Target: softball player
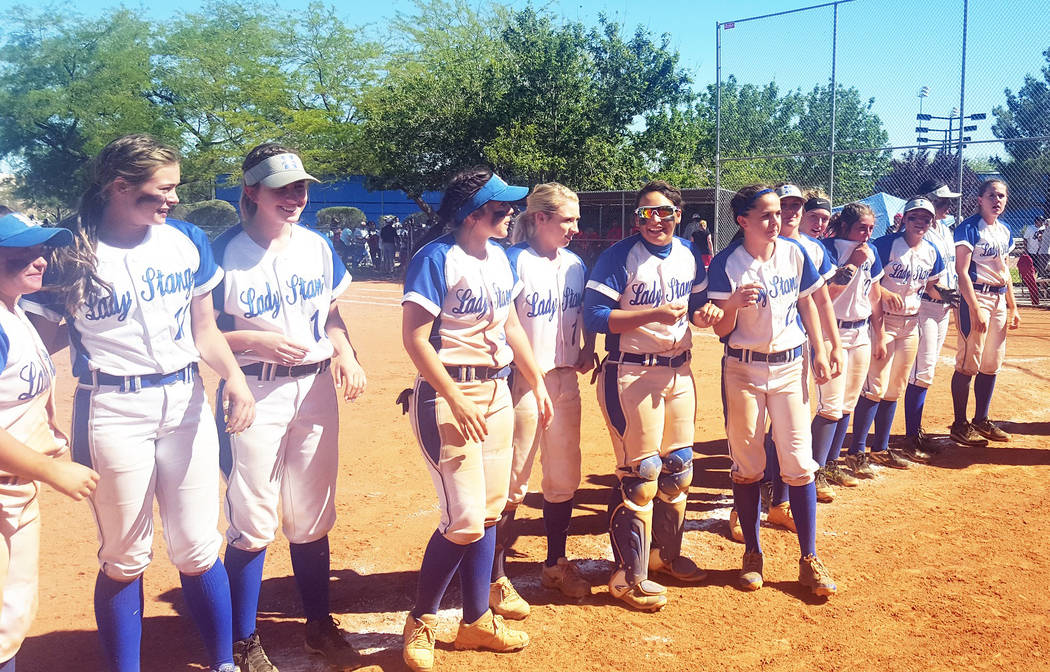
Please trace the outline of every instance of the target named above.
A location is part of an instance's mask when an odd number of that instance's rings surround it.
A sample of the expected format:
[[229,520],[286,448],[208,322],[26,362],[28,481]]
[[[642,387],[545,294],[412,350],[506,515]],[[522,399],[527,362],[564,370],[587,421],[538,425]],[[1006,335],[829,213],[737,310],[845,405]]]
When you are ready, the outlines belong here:
[[274,541],[280,514],[306,619],[306,648],[338,667],[359,664],[359,655],[343,637],[329,610],[330,555],[328,534],[335,522],[335,491],[338,474],[338,386],[347,401],[356,398],[364,390],[365,376],[350,344],[336,301],[352,281],[328,238],[298,224],[308,198],[308,183],[317,180],[306,172],[296,152],[271,142],[255,147],[242,163],[241,223],[224,232],[215,242],[216,259],[225,274],[213,293],[219,323],[257,400],[257,421],[239,435],[226,434],[223,416],[218,415],[221,463],[228,485],[224,507],[229,524],[225,565],[230,581],[233,615],[234,658],[244,672],[270,672],[276,669],[268,660],[256,631],[256,613],[267,546]]
[[878,325],[878,312],[873,315],[876,332],[880,325],[884,336],[873,343],[872,359],[861,398],[857,402],[853,415],[853,433],[847,463],[857,477],[873,477],[864,449],[871,426],[875,423],[875,436],[871,451],[871,460],[892,468],[907,469],[910,463],[888,445],[891,428],[898,400],[904,389],[915,359],[918,342],[918,315],[922,292],[941,299],[935,285],[944,273],[943,261],[936,247],[924,237],[935,215],[933,204],[923,197],[916,197],[905,203],[901,230],[876,239],[873,244],[884,269],[881,285],[882,324]]
[[485,167],[475,167],[453,176],[438,211],[442,221],[451,224],[453,231],[423,246],[408,264],[403,300],[403,345],[419,371],[410,400],[412,426],[433,481],[441,509],[441,520],[426,549],[420,571],[416,604],[405,620],[403,658],[411,670],[429,670],[433,667],[434,625],[440,601],[454,573],[459,572],[463,596],[463,617],[455,642],[456,649],[488,649],[503,652],[519,650],[529,643],[528,634],[510,628],[489,607],[497,523],[508,498],[511,469],[514,410],[507,380],[512,359],[518,374],[528,382],[535,397],[539,424],[548,428],[553,414],[552,403],[512,304],[521,287],[503,249],[490,239],[507,237],[512,202],[524,199],[529,189],[509,185]]
[[607,356],[602,365],[598,385],[598,399],[609,430],[617,463],[618,486],[610,503],[610,534],[616,565],[608,585],[611,594],[637,610],[656,611],[666,605],[665,587],[647,579],[650,571],[662,573],[684,582],[702,581],[706,575],[692,560],[681,555],[688,491],[692,478],[692,453],[696,407],[695,387],[690,368],[691,333],[688,321],[690,315],[699,326],[708,326],[721,312],[705,302],[702,288],[705,278],[702,262],[685,241],[672,235],[681,217],[682,196],[678,189],[662,181],[652,181],[637,192],[635,213],[639,232],[618,242],[599,255],[584,296],[586,326],[589,331],[606,333]]
[[37,608],[38,564],[40,527],[37,480],[42,481],[78,501],[93,492],[99,475],[82,465],[54,459],[68,450],[66,436],[54,425],[54,366],[39,336],[18,304],[21,294],[40,290],[51,248],[70,244],[73,238],[67,229],[37,227],[21,215],[13,213],[0,217],[0,388],[5,392],[0,398],[0,530],[4,536],[0,548],[0,672],[15,672],[15,657],[29,629]]
[[789,484],[789,497],[800,545],[799,581],[821,597],[835,593],[836,587],[828,571],[816,554],[816,496],[808,410],[802,395],[802,355],[807,338],[812,351],[811,369],[818,385],[829,380],[829,367],[819,317],[811,296],[824,282],[799,242],[779,237],[781,226],[781,203],[775,191],[762,185],[752,185],[739,190],[730,203],[743,236],[714,257],[709,268],[707,294],[725,313],[713,328],[727,346],[722,362],[726,425],[731,460],[734,500],[746,542],[739,582],[742,588],[753,591],[762,587],[763,557],[759,539],[760,489],[767,460],[763,444],[768,411],[779,459],[782,479]]
[[[60,251],[55,260],[55,289],[24,298],[25,307],[55,323],[64,318],[69,327],[74,374],[79,380],[73,412],[73,456],[78,462],[93,467],[102,476],[90,501],[98,528],[100,572],[95,585],[95,613],[108,669],[120,672],[139,671],[142,608],[142,576],[152,557],[153,503],[157,498],[171,562],[179,569],[185,600],[205,642],[212,670],[233,671],[229,581],[218,555],[222,540],[218,531],[218,439],[197,366],[200,358],[227,380],[223,395],[229,432],[244,431],[254,418],[254,400],[226,341],[216,327],[209,294],[222,277],[204,233],[193,225],[167,219],[170,208],[178,203],[179,159],[177,152],[142,134],[115,139],[96,157],[92,181],[81,200],[79,214],[73,223],[74,245]],[[52,341],[54,323],[44,341]]]
[[953,231],[950,227],[954,220],[948,216],[953,202],[962,194],[951,192],[943,182],[927,182],[919,189],[934,206],[936,213],[925,237],[939,250],[946,269],[938,286],[939,299],[923,292],[919,310],[919,339],[916,357],[905,393],[906,442],[903,449],[909,459],[925,462],[929,460],[931,453],[941,452],[938,444],[928,438],[921,425],[927,391],[933,381],[937,359],[946,338],[951,309],[958,306],[958,275],[955,268],[956,255]]
[[864,203],[849,203],[830,220],[828,227],[832,236],[823,241],[837,270],[828,283],[829,293],[834,305],[837,324],[846,353],[845,367],[841,375],[818,386],[818,409],[811,426],[815,462],[821,464],[827,480],[843,486],[853,487],[860,483],[837,462],[848,429],[852,412],[857,402],[869,368],[872,338],[878,341],[882,339],[881,325],[880,286],[883,270],[881,261],[868,244],[874,225],[874,212]]
[[[800,231],[800,226],[807,213],[806,206],[811,205],[816,213],[825,212],[830,216],[830,202],[816,200],[813,204],[807,201],[797,186],[790,184],[781,184],[775,190],[781,202],[781,236],[795,240],[800,243],[814,265],[824,282],[813,294],[813,300],[819,316],[828,354],[832,377],[838,377],[844,367],[845,359],[833,306],[825,283],[837,272],[824,246],[816,239]],[[770,432],[766,437],[765,446],[767,455],[766,470],[766,480],[773,485],[766,522],[796,531],[788,499],[788,487],[781,478],[777,454]],[[822,471],[818,469],[814,479],[818,501],[832,501],[833,493]],[[809,382],[808,353],[804,348],[802,360],[803,372],[802,379],[803,403],[809,405]],[[819,466],[823,466],[822,461],[817,460]]]
[[556,182],[536,186],[527,198],[527,210],[516,219],[512,236],[516,244],[507,250],[508,258],[523,288],[514,301],[517,314],[544,378],[545,385],[558,412],[548,429],[538,427],[539,409],[525,376],[512,375],[510,382],[514,412],[513,458],[508,499],[496,528],[496,549],[490,605],[496,613],[508,618],[523,618],[530,611],[527,603],[515,591],[504,573],[504,555],[513,538],[510,530],[516,509],[525,497],[535,455],[539,452],[542,467],[543,517],[548,551],[541,575],[541,584],[577,599],[590,594],[592,588],[566,556],[566,544],[574,497],[581,480],[580,424],[581,402],[577,375],[594,367],[594,335],[583,333],[582,306],[586,269],[581,259],[566,248],[578,230],[579,206],[577,194]]
[[[966,219],[955,229],[956,265],[961,302],[956,317],[958,332],[956,366],[951,385],[954,413],[951,438],[962,445],[974,445],[982,437],[995,441],[1008,441],[1011,437],[988,419],[988,413],[997,375],[1001,367],[1005,353],[1006,330],[1019,328],[1020,317],[1015,300],[1007,259],[1013,243],[1010,231],[998,218],[1006,208],[1009,187],[1000,179],[990,179],[981,184],[978,196],[979,213]],[[972,423],[967,421],[967,409],[971,379],[975,376],[974,393],[976,408]]]

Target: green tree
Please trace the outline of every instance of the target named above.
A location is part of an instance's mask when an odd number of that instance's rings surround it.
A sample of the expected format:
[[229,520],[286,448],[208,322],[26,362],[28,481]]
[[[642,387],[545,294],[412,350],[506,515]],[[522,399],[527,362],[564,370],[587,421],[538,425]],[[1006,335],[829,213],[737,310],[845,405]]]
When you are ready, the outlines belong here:
[[1009,157],[994,157],[993,163],[1011,186],[1010,206],[1031,207],[1050,203],[1050,189],[1047,185],[1047,176],[1050,172],[1050,141],[1034,139],[1050,137],[1050,48],[1042,53],[1048,64],[1041,69],[1042,79],[1026,74],[1022,87],[1015,93],[1010,89],[1005,89],[1006,104],[992,109],[996,120],[992,128],[995,137],[1015,141],[1003,143]]
[[90,21],[74,14],[49,12],[19,5],[1,16],[7,26],[0,43],[0,156],[7,157],[21,175],[17,189],[19,195],[39,206],[53,208],[72,207],[81,191],[83,172],[89,159],[113,138],[132,132],[149,132],[168,140],[178,139],[178,131],[157,113],[144,94],[150,87],[151,25],[122,8]]
[[209,190],[215,175],[238,172],[240,160],[249,148],[263,141],[286,139],[283,128],[290,118],[292,93],[283,50],[283,32],[271,9],[256,5],[211,0],[196,13],[186,13],[170,22],[153,45],[154,61],[153,82],[147,96],[161,114],[179,130],[183,153],[183,180],[189,182],[200,182]]
[[[838,85],[836,89],[835,110],[835,150],[876,150],[888,144],[888,136],[879,117],[872,110],[874,99],[863,100],[858,90]],[[876,181],[890,170],[890,153],[885,151],[871,151],[835,155],[834,165],[834,196],[836,203],[844,203],[874,194]],[[803,152],[820,152],[830,148],[831,128],[831,98],[828,86],[816,86],[802,98],[802,106],[797,128],[798,151]],[[829,157],[818,156],[799,159],[789,175],[804,186],[826,186],[830,180],[831,167]]]
[[292,13],[283,19],[285,39],[282,50],[289,63],[290,88],[293,93],[292,106],[285,130],[303,152],[312,169],[324,175],[344,175],[360,172],[362,163],[359,157],[360,105],[362,100],[381,80],[382,71],[386,64],[384,47],[376,41],[367,39],[365,27],[348,25],[337,16],[333,6],[313,1],[305,12]]
[[[646,117],[646,130],[638,137],[636,145],[657,174],[682,186],[694,187],[713,186],[716,136],[716,85],[710,85],[687,107],[668,107]],[[775,82],[764,85],[741,84],[732,75],[721,84],[722,158],[775,155],[794,152],[799,145],[796,123],[801,104],[800,95],[792,91],[782,95]],[[784,179],[790,167],[787,159],[748,159],[739,161],[724,161],[722,167],[722,186],[734,189],[749,183]]]
[[507,177],[528,182],[559,180],[577,189],[632,188],[645,173],[645,166],[632,145],[634,119],[660,106],[678,104],[688,98],[688,78],[680,69],[667,35],[658,39],[642,28],[626,38],[618,25],[601,18],[597,27],[589,30],[579,23],[555,21],[549,14],[529,8],[509,14],[491,5],[476,10],[463,3],[436,1],[417,4],[417,17],[400,17],[395,24],[407,46],[390,60],[398,66],[368,100],[363,132],[375,185],[405,190],[410,196],[441,187],[453,170],[475,163],[489,163]]

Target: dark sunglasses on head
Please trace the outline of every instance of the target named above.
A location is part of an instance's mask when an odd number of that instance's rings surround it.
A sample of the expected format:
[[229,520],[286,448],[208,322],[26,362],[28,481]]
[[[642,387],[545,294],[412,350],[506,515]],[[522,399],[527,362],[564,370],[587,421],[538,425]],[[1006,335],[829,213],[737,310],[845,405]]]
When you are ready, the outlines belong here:
[[681,208],[674,206],[663,205],[659,206],[645,206],[636,208],[635,215],[642,219],[650,219],[655,217],[661,220],[666,220],[670,219],[676,214],[681,212]]

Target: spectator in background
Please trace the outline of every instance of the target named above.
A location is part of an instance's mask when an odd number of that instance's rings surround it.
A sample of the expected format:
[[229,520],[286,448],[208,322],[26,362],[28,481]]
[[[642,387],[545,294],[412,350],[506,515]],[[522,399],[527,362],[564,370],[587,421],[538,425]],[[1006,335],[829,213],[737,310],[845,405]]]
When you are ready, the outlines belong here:
[[381,260],[380,242],[376,227],[376,223],[370,220],[367,224],[367,244],[373,264],[377,268],[380,266]]
[[387,220],[387,222],[381,229],[379,235],[382,250],[381,253],[381,272],[391,275],[394,271],[396,254],[398,246],[398,232],[393,220]]
[[691,235],[694,253],[699,254],[705,269],[709,266],[712,258],[711,235],[706,220],[698,219],[698,225]]
[[1046,233],[1047,225],[1044,217],[1037,217],[1032,225],[1026,226],[1023,233],[1025,251],[1031,258],[1036,273],[1041,274],[1046,271],[1048,259],[1047,251],[1050,244],[1050,237]]
[[698,213],[694,213],[691,217],[688,223],[681,228],[681,232],[677,235],[687,240],[691,240],[694,233],[699,227],[700,222],[702,221],[700,216]]

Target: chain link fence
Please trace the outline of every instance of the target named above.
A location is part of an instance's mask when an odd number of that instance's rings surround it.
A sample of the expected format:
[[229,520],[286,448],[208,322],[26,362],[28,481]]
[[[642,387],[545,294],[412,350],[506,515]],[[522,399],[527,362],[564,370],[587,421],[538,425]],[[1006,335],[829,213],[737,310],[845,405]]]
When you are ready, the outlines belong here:
[[719,248],[729,242],[737,229],[727,202],[735,190],[747,184],[790,182],[831,197],[835,206],[862,199],[883,206],[877,230],[886,229],[903,200],[916,193],[921,182],[936,178],[962,194],[954,213],[965,217],[976,212],[976,189],[988,177],[1005,178],[1012,194],[1002,219],[1019,239],[1037,217],[1046,216],[1050,201],[1050,34],[1037,27],[1044,8],[1034,0],[1016,0],[1006,12],[1002,3],[985,0],[933,0],[908,5],[904,16],[898,4],[866,0],[846,0],[717,24],[717,132],[714,182],[720,187],[715,227]]

